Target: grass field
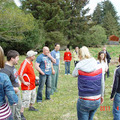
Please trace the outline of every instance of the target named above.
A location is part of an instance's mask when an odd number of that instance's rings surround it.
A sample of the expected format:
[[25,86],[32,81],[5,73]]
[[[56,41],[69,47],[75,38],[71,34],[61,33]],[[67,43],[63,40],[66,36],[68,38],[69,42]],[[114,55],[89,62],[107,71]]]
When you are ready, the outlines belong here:
[[[47,101],[45,99],[45,89],[43,92],[43,102],[38,104],[37,102],[34,106],[40,111],[37,112],[33,112],[27,110],[26,108],[24,114],[27,119],[28,120],[77,120],[77,118],[76,105],[78,97],[77,78],[73,78],[72,75],[69,75],[65,76],[64,73],[65,70],[64,69],[63,55],[64,51],[61,51],[61,70],[59,76],[58,88],[58,92],[51,96],[51,99],[53,100]],[[105,93],[104,102],[98,109],[94,117],[94,120],[111,120],[113,119],[112,110],[112,101],[110,101],[111,86],[113,82],[113,76],[114,70],[118,64],[118,57],[120,53],[120,47],[118,46],[108,46],[107,49],[110,54],[112,59],[111,62],[109,69],[110,69],[110,77],[106,79],[105,86]],[[89,48],[90,51],[93,57],[95,57],[97,60],[97,55],[101,48]],[[18,69],[20,65],[20,64],[25,58],[25,56],[20,56],[19,64],[15,67]],[[73,59],[71,62],[71,74],[74,68]],[[38,72],[35,70],[36,75],[38,76]]]

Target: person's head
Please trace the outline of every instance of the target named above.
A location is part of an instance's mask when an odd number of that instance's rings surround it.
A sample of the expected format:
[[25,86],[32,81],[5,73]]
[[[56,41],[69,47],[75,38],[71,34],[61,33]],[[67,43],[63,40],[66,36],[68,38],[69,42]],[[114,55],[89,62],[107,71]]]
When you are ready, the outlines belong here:
[[7,61],[12,63],[12,65],[14,65],[18,64],[19,57],[19,53],[15,50],[9,50],[7,54]]
[[86,46],[82,46],[84,47],[80,48],[79,52],[79,56],[80,60],[83,59],[89,59],[91,56],[89,51],[87,47]]
[[46,55],[50,53],[49,49],[46,45],[44,48],[43,46],[43,54]]
[[106,55],[105,55],[104,51],[100,51],[98,54],[98,59],[101,63],[101,59],[102,60],[105,62]]
[[69,48],[66,48],[66,52],[69,52]]
[[103,46],[103,51],[106,51],[106,46]]
[[35,59],[35,55],[37,55],[37,52],[34,52],[33,50],[29,50],[31,51],[28,51],[26,55],[27,55],[27,59],[30,59],[28,60],[33,61]]
[[55,51],[59,51],[60,49],[60,44],[56,43],[58,44],[55,44]]
[[4,68],[5,61],[4,58],[4,52],[1,46],[0,47],[0,68]]
[[79,48],[77,47],[75,47],[75,51],[78,52],[79,50]]

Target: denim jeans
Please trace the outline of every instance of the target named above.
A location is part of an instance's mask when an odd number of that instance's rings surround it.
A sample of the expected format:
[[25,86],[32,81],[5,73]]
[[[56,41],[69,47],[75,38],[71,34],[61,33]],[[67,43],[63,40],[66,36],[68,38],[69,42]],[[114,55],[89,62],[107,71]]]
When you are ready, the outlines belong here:
[[113,107],[113,112],[114,120],[120,120],[120,93],[116,93],[114,98]]
[[77,105],[77,112],[78,120],[93,120],[93,117],[96,111],[100,104],[100,99],[98,100],[93,101],[85,100],[78,98]]
[[65,74],[70,74],[70,62],[65,62]]
[[13,115],[11,114],[8,118],[4,119],[7,120],[13,120]]
[[37,93],[37,102],[42,102],[42,92],[44,87],[44,83],[46,85],[46,89],[45,93],[46,99],[50,100],[48,99],[50,99],[51,85],[51,76],[49,75],[39,75],[39,85]]
[[52,78],[51,81],[51,95],[53,95],[53,93],[57,91],[58,78],[59,74],[59,66],[54,65],[53,67],[55,71],[55,72],[54,76],[52,73],[51,78]]

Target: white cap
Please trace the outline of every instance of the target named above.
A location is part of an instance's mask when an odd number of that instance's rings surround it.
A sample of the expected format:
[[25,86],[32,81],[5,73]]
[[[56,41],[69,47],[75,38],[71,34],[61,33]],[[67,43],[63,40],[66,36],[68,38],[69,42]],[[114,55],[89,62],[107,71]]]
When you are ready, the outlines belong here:
[[28,56],[26,57],[31,57],[38,54],[39,53],[32,51],[34,50],[29,50],[31,51],[28,51],[26,55]]

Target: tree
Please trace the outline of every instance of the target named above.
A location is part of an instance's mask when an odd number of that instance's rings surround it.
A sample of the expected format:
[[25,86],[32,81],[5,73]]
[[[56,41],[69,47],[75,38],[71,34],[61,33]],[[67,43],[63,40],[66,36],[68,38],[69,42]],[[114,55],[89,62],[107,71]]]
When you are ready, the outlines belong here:
[[23,53],[30,49],[32,49],[37,45],[38,47],[40,43],[44,44],[41,39],[40,35],[43,36],[40,34],[42,30],[38,29],[38,25],[37,22],[32,15],[33,14],[27,13],[27,14],[23,12],[23,11],[18,8],[12,0],[1,0],[0,3],[0,38],[1,46],[4,48],[5,52],[9,50],[10,49],[15,49],[19,51],[21,53]]
[[101,24],[103,19],[103,15],[102,6],[100,3],[98,3],[93,13],[93,15],[92,19],[95,23],[96,21],[96,24]]
[[107,40],[106,32],[105,32],[104,28],[99,25],[95,25],[97,26],[93,26],[90,30],[89,37],[90,42],[89,40],[89,46],[97,46],[101,45],[106,44]]

